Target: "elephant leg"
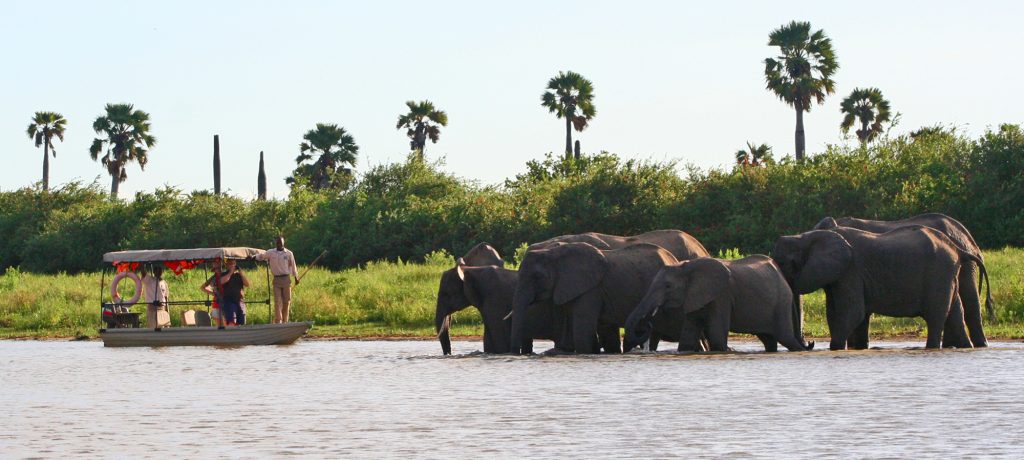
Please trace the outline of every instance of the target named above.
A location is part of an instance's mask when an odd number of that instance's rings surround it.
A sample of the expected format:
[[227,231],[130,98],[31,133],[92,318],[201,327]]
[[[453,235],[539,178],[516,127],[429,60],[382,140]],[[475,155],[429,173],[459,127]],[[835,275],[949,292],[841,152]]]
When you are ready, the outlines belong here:
[[692,352],[697,351],[702,335],[703,324],[702,320],[694,315],[684,315],[680,332],[677,351],[682,352]]
[[600,303],[593,299],[594,294],[588,293],[576,299],[569,308],[571,312],[571,320],[572,342],[576,353],[589,354],[595,354],[600,353],[600,343],[598,337]]
[[485,326],[483,336],[483,349],[484,353],[495,353],[493,341],[494,339],[492,331]]
[[922,315],[927,325],[927,336],[926,349],[939,348],[941,345],[943,330],[947,319],[950,313],[950,308],[953,302],[953,298],[957,296],[955,290],[955,280],[949,280],[948,288],[941,291],[937,289],[933,290],[927,296],[924,305],[924,310]]
[[618,326],[614,325],[600,325],[598,331],[601,347],[604,353],[617,354],[621,354],[622,352],[620,335]]
[[962,300],[959,295],[954,295],[945,323],[942,338],[942,348],[972,348],[972,343],[968,337],[964,322],[964,313]]
[[564,307],[556,307],[557,309],[556,315],[561,318],[561,333],[558,335],[562,338],[556,341],[555,349],[566,352],[575,352],[573,337],[572,316],[568,310]]
[[651,335],[648,341],[647,350],[651,352],[656,352],[660,341],[660,336],[656,330],[652,331]]
[[830,350],[845,350],[847,341],[854,327],[862,322],[866,315],[862,286],[855,283],[842,283],[826,291],[826,315],[828,320],[831,338],[830,343]]
[[861,350],[867,349],[869,345],[869,328],[871,315],[869,312],[852,332],[847,340],[848,349]]
[[987,347],[987,339],[983,330],[982,312],[980,292],[978,291],[976,281],[979,271],[976,263],[970,261],[964,263],[960,271],[958,279],[958,291],[963,307],[963,314],[970,340],[974,347]]
[[720,305],[718,301],[714,301],[705,309],[709,311],[706,324],[705,332],[709,345],[710,351],[729,351],[728,345],[729,323],[728,312],[732,309],[725,305]]
[[757,338],[761,341],[764,347],[766,352],[777,352],[778,350],[777,344],[778,345],[777,341],[773,335],[767,334],[756,334]]

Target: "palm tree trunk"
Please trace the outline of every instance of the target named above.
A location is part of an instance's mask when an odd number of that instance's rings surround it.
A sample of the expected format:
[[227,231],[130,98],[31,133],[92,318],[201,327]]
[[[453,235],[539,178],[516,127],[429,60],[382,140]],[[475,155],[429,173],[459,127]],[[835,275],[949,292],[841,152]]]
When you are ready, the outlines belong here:
[[221,191],[221,165],[220,158],[219,139],[219,135],[214,135],[213,169],[214,177],[214,195],[220,195]]
[[863,120],[862,125],[862,130],[858,134],[859,139],[861,143],[862,147],[866,147],[868,140],[869,133],[868,128],[868,122]]
[[43,191],[48,191],[49,181],[49,139],[44,137],[44,151],[43,172],[42,183]]
[[261,201],[265,201],[267,196],[267,180],[264,167],[264,154],[261,150],[260,156],[257,181],[258,195],[257,199]]
[[[119,184],[120,183],[119,178],[119,174],[117,175],[112,175],[112,180],[110,196],[112,200],[116,200],[118,198]],[[118,172],[120,169],[118,167]]]
[[798,163],[802,163],[805,157],[805,134],[803,120],[803,110],[802,106],[799,102],[795,104],[796,112],[795,148],[795,157]]
[[566,116],[566,137],[565,154],[567,159],[571,158],[572,152],[572,142],[571,129],[572,131],[571,118],[568,116]]

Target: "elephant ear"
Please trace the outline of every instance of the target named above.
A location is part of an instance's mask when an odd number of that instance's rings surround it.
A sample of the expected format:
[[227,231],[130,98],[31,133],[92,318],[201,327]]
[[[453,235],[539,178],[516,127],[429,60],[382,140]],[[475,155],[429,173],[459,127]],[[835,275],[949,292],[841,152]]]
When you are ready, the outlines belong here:
[[456,262],[456,267],[455,267],[458,275],[461,280],[465,281],[465,278],[464,269],[466,265],[463,258],[458,258]]
[[853,263],[853,249],[846,239],[836,232],[828,230],[812,231],[810,242],[805,254],[805,262],[795,283],[799,292],[808,293],[833,283],[838,280],[849,270]]
[[728,291],[731,281],[731,272],[725,264],[719,260],[711,258],[699,258],[687,262],[688,275],[685,279],[686,287],[683,299],[683,308],[685,313],[692,313],[701,309]]
[[569,243],[552,249],[551,263],[555,266],[556,278],[553,295],[555,305],[562,305],[597,287],[605,275],[608,269],[608,262],[600,250],[588,244],[582,243]]
[[482,298],[480,295],[480,271],[485,270],[484,268],[479,268],[467,269],[463,266],[458,266],[457,269],[463,282],[463,293],[470,304],[478,307],[482,307]]
[[829,216],[824,218],[816,224],[813,230],[826,230],[836,228],[839,226],[835,219]]

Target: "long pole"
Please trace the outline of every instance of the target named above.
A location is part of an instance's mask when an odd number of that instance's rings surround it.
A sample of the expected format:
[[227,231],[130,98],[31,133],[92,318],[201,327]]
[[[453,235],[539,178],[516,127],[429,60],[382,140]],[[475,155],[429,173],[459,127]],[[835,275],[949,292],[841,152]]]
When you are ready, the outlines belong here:
[[309,264],[308,264],[306,268],[303,272],[298,278],[299,282],[308,272],[320,259],[326,255],[328,251],[324,250],[322,253]]

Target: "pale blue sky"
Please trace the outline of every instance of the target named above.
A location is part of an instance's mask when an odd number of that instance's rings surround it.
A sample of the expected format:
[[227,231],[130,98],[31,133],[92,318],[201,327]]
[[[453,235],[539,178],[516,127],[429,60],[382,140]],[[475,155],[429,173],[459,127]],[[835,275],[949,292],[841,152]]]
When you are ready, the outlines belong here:
[[428,158],[446,157],[446,170],[484,184],[496,183],[524,170],[525,161],[564,148],[564,124],[538,105],[547,80],[561,70],[576,70],[594,82],[598,115],[580,137],[585,152],[608,150],[627,157],[659,160],[676,159],[706,168],[725,165],[747,140],[772,144],[778,157],[793,151],[794,111],[764,89],[762,60],[774,52],[766,44],[769,31],[791,20],[806,20],[832,37],[841,67],[835,77],[837,94],[806,116],[808,151],[819,152],[825,144],[842,142],[838,104],[856,86],[878,86],[903,117],[897,133],[936,123],[955,124],[975,136],[1003,122],[1024,123],[1024,64],[1022,58],[1024,3],[1011,1],[941,2],[599,2],[593,1],[443,2],[171,2],[55,1],[47,2],[4,2],[0,16],[0,151],[9,158],[0,172],[0,189],[18,188],[40,180],[41,155],[24,133],[34,110],[61,111],[69,120],[68,132],[51,167],[51,183],[96,179],[109,188],[106,170],[88,158],[92,122],[107,102],[129,102],[151,114],[157,142],[145,172],[131,165],[121,196],[167,184],[190,190],[212,188],[212,134],[221,134],[225,189],[246,197],[255,194],[258,151],[266,151],[271,196],[284,197],[302,134],[319,122],[339,123],[352,133],[361,149],[357,171],[405,158],[409,141],[394,125],[407,99],[429,99],[448,112],[450,121],[438,144],[427,145]]

